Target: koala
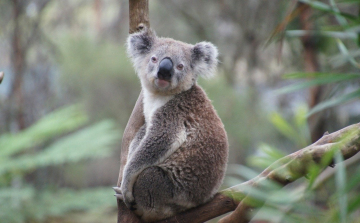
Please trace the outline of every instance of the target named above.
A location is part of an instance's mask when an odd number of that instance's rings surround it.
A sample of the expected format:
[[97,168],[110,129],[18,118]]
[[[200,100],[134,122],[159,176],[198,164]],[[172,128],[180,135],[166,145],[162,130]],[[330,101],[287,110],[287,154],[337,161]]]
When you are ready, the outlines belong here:
[[127,42],[127,50],[140,80],[143,91],[143,105],[145,124],[139,129],[129,147],[128,159],[123,171],[123,177],[120,188],[114,188],[118,198],[123,200],[128,207],[145,222],[151,222],[160,220],[170,217],[188,209],[202,204],[210,200],[218,190],[223,180],[228,158],[228,144],[227,135],[223,124],[203,89],[197,83],[197,78],[201,76],[206,77],[214,74],[217,64],[218,49],[210,42],[202,42],[192,45],[169,38],[157,37],[153,30],[147,29],[129,36]]

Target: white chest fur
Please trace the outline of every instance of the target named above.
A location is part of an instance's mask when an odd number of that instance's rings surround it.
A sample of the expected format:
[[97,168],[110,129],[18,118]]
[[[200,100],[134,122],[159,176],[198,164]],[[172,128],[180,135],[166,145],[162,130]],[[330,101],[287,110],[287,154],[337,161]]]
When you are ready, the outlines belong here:
[[144,114],[146,123],[150,124],[154,114],[155,114],[156,110],[163,106],[170,100],[175,96],[163,96],[154,94],[145,89],[144,90],[144,102],[143,100],[144,106]]

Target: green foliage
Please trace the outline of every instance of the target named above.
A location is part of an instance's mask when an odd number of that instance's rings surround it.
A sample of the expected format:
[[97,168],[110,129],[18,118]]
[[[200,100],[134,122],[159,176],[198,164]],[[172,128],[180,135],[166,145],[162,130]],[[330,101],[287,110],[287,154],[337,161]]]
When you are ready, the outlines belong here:
[[48,140],[54,137],[73,130],[85,124],[87,120],[86,116],[81,110],[79,106],[69,106],[69,107],[58,110],[44,117],[30,127],[21,132],[14,134],[3,134],[0,138],[0,147],[2,148],[0,151],[0,161],[3,161],[7,159],[11,156],[21,152],[31,147],[38,146]]
[[57,217],[62,217],[67,215],[71,212],[80,212],[84,218],[86,213],[96,210],[103,210],[108,212],[115,209],[115,199],[111,199],[114,191],[110,188],[99,188],[83,189],[79,191],[72,189],[68,189],[46,190],[39,194],[33,187],[27,186],[20,189],[14,188],[1,188],[0,193],[0,217],[2,223],[8,223],[37,222],[47,222],[47,219]]
[[[359,167],[352,171],[348,171],[341,154],[338,149],[346,144],[360,132],[357,128],[340,138],[341,144],[334,144],[331,149],[318,164],[313,163],[312,165],[307,167],[308,171],[306,175],[307,181],[302,181],[290,187],[283,188],[276,183],[262,178],[263,182],[255,187],[251,186],[242,188],[245,194],[250,195],[250,198],[243,201],[254,206],[260,206],[264,205],[254,217],[253,220],[266,220],[272,222],[285,222],[289,223],[306,222],[358,222],[360,215],[359,211],[360,205],[360,195],[358,191],[360,188],[360,177],[356,176],[348,178],[348,172],[357,173],[360,169]],[[252,157],[252,164],[266,168],[272,163],[283,157],[283,153],[276,149],[266,145],[262,145],[257,155]],[[253,170],[242,166],[229,166],[229,173],[239,176],[244,180],[250,180],[259,174]],[[331,179],[327,181],[321,178],[318,179],[319,174],[327,167],[333,159],[337,163]],[[318,197],[323,189],[332,191],[325,197]],[[228,182],[232,183],[236,182],[236,178],[232,177]],[[334,189],[329,189],[329,184],[333,185]],[[283,167],[281,163],[273,169],[279,167]],[[319,206],[326,206],[326,209]],[[300,163],[297,165],[305,165]]]
[[341,18],[342,21],[346,21],[344,20],[347,19],[351,21],[358,22],[359,20],[359,18],[355,16],[348,13],[343,12],[339,11],[334,2],[335,1],[329,1],[332,2],[331,5],[318,1],[306,0],[299,0],[299,2],[301,2],[305,3],[309,5],[313,8],[322,12],[337,16],[337,18]]
[[[271,222],[285,222],[289,223],[306,222],[358,222],[360,215],[359,211],[360,205],[360,195],[358,191],[360,188],[360,178],[357,174],[352,177],[348,177],[348,174],[358,172],[360,168],[356,166],[356,170],[348,170],[338,149],[345,145],[359,133],[357,128],[340,138],[341,144],[334,144],[329,152],[325,154],[319,164],[314,163],[307,167],[308,171],[306,175],[307,181],[299,180],[290,187],[283,188],[275,183],[267,180],[263,183],[255,188],[252,187],[244,188],[245,194],[250,194],[251,198],[247,201],[252,205],[259,206],[264,205],[254,217],[253,220],[260,220],[265,219]],[[294,114],[293,118],[289,121],[276,112],[269,117],[272,123],[279,132],[295,146],[303,148],[310,144],[309,132],[306,122],[306,115],[307,111],[306,107],[299,107]],[[249,164],[254,167],[264,169],[285,156],[285,153],[278,149],[267,144],[261,144],[255,154],[247,159]],[[227,173],[233,177],[227,177],[227,183],[231,185],[237,184],[255,178],[259,173],[247,167],[236,165],[230,165]],[[336,164],[336,169],[330,179],[326,179],[319,178],[320,173],[334,160]],[[329,208],[323,209],[318,205],[321,201],[321,205]],[[274,168],[280,167],[284,164],[279,163]],[[321,195],[325,189],[327,192],[323,196]]]
[[271,115],[270,120],[271,122],[278,131],[287,138],[292,141],[296,148],[302,148],[306,146],[310,143],[310,136],[307,123],[306,114],[308,110],[306,106],[304,104],[303,106],[299,106],[295,111],[292,122],[287,122],[284,117],[283,117],[278,113],[275,112]]
[[249,164],[249,165],[261,168],[265,168],[269,166],[277,160],[285,156],[285,153],[281,151],[274,147],[264,143],[260,145],[259,146],[257,152],[262,155],[256,155],[250,156],[247,160]]
[[119,135],[114,129],[114,124],[110,121],[103,121],[93,125],[84,128],[79,131],[61,138],[51,143],[44,149],[36,151],[34,147],[51,140],[55,137],[69,132],[84,125],[87,119],[85,115],[79,106],[71,106],[54,112],[43,118],[29,128],[17,134],[7,134],[0,137],[0,144],[3,149],[0,153],[1,158],[0,169],[0,177],[7,173],[12,173],[21,174],[28,173],[38,168],[53,165],[57,165],[72,162],[77,162],[84,159],[102,157],[110,154],[112,144],[118,139]]
[[99,42],[84,35],[74,37],[65,36],[59,40],[59,47],[62,54],[59,61],[61,70],[60,82],[62,86],[73,100],[84,102],[87,109],[91,115],[91,119],[100,120],[104,118],[110,118],[118,121],[118,125],[124,128],[140,91],[140,85],[130,61],[127,56],[125,46],[109,42]]
[[[292,148],[287,151],[292,151],[306,147],[310,144],[310,135],[307,123],[306,115],[308,110],[306,106],[304,105],[298,107],[295,111],[291,120],[287,121],[280,113],[274,112],[269,116],[269,120],[275,128],[285,139],[289,141]],[[277,148],[266,143],[263,143],[258,146],[258,149],[255,155],[249,156],[247,160],[251,166],[263,169],[266,168],[279,159],[285,156],[285,153]],[[282,144],[285,144],[283,139]]]
[[60,139],[43,150],[33,155],[28,154],[24,154],[8,160],[4,161],[0,164],[0,176],[9,172],[23,173],[30,172],[38,168],[47,166],[65,164],[63,163],[77,162],[84,159],[103,157],[110,154],[112,144],[118,139],[118,134],[112,131],[113,123],[109,121],[103,121]]
[[65,189],[55,190],[46,189],[38,191],[31,185],[26,183],[24,176],[40,168],[55,166],[108,156],[111,154],[112,146],[118,141],[120,134],[115,128],[113,122],[109,120],[105,120],[94,124],[89,125],[87,116],[84,112],[81,106],[77,105],[60,109],[51,113],[23,131],[15,134],[6,134],[0,137],[0,144],[2,149],[0,152],[0,185],[4,185],[0,189],[0,216],[1,222],[27,222],[31,220],[36,221],[44,221],[46,217],[64,214],[65,212],[77,210],[91,210],[105,205],[110,206],[115,201],[111,198],[111,189],[96,188],[89,190],[74,191]]
[[[299,1],[306,4],[314,9],[315,14],[314,18],[318,18],[322,17],[322,19],[316,21],[318,30],[311,32],[311,34],[320,38],[324,37],[332,39],[337,48],[337,52],[330,53],[329,62],[332,67],[332,72],[317,73],[298,73],[287,75],[284,77],[295,79],[305,79],[305,81],[280,89],[277,93],[286,93],[319,85],[327,85],[331,84],[332,90],[328,96],[328,99],[320,103],[310,110],[308,116],[317,112],[349,102],[360,99],[360,91],[357,89],[360,82],[360,76],[358,72],[360,65],[356,60],[360,55],[358,47],[360,46],[360,36],[358,32],[360,25],[360,14],[351,14],[341,9],[338,5],[350,5],[356,8],[359,6],[359,1],[353,0],[339,0],[341,1],[330,0],[326,3],[322,1],[301,0]],[[309,35],[308,31],[300,30],[287,30],[288,36],[300,36]],[[333,16],[338,23],[334,26]],[[340,70],[342,73],[333,72],[336,69]]]
[[306,81],[282,88],[276,91],[276,93],[283,94],[289,93],[294,91],[303,89],[315,86],[328,84],[333,83],[339,83],[345,81],[355,81],[359,79],[360,79],[360,74],[344,74],[324,73],[294,73],[285,75],[284,74],[284,78],[291,79],[303,79],[307,78],[312,79],[307,81]]

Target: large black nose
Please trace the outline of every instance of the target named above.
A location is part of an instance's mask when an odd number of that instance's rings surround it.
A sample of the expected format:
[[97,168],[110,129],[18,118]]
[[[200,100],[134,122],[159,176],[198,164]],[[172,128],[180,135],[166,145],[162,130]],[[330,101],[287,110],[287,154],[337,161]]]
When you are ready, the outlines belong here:
[[173,70],[173,64],[170,58],[165,58],[160,62],[159,67],[159,69],[157,75],[159,79],[168,80],[170,80],[172,76],[174,71]]

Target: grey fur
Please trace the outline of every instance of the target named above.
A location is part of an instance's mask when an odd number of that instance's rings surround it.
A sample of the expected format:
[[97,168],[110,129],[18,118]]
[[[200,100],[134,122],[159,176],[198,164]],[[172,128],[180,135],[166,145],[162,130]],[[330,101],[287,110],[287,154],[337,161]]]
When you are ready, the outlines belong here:
[[[217,48],[210,43],[204,42],[192,45],[167,38],[158,38],[150,29],[128,36],[128,51],[141,82],[144,93],[144,106],[145,124],[139,131],[130,145],[128,159],[124,169],[123,179],[120,188],[115,188],[118,197],[123,199],[126,205],[130,208],[146,222],[160,220],[209,201],[218,190],[222,182],[225,172],[228,154],[228,145],[227,136],[222,123],[206,94],[197,84],[196,80],[199,75],[208,76],[212,74],[216,68],[217,62]],[[175,73],[167,87],[160,86],[156,76],[160,59],[170,57],[176,67],[179,63],[183,64],[183,69],[175,69]],[[157,57],[157,62],[152,61],[151,57]]]

